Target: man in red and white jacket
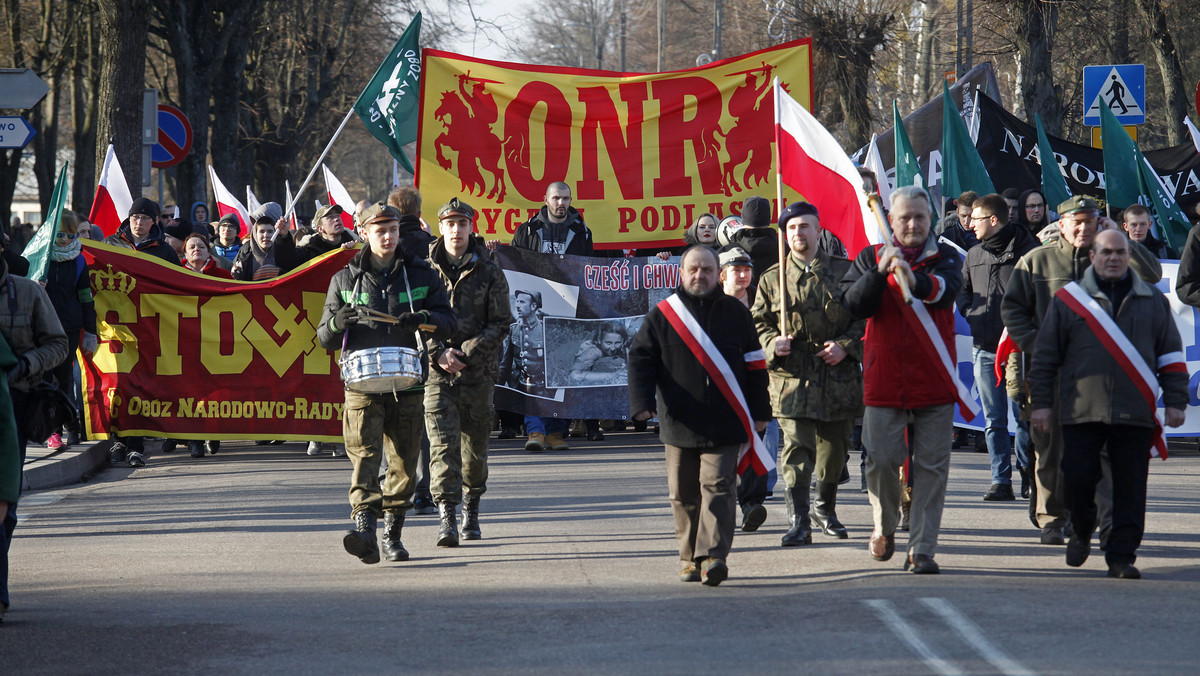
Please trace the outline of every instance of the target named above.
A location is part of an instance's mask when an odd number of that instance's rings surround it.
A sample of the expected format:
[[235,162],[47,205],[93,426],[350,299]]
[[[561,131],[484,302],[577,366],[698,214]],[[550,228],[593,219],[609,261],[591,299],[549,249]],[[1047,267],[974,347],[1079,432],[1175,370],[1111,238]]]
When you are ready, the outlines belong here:
[[[894,234],[892,244],[864,248],[842,281],[843,302],[853,315],[868,320],[864,345],[864,396],[863,441],[867,451],[866,476],[875,525],[868,549],[874,559],[884,561],[892,557],[900,504],[899,470],[908,455],[906,428],[911,429],[913,490],[908,562],[916,573],[939,573],[933,557],[941,520],[948,474],[955,401],[969,408],[975,404],[957,377],[953,306],[962,284],[962,259],[953,246],[939,243],[932,232],[929,194],[919,187],[904,187],[892,192],[889,218]],[[897,280],[904,279],[913,296],[912,306],[905,303]]]

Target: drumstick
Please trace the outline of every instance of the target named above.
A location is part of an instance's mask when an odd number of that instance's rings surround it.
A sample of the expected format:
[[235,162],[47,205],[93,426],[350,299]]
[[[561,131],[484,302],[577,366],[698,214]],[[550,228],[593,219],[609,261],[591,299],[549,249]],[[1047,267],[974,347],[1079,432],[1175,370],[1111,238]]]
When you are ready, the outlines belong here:
[[[362,312],[367,315],[370,319],[392,324],[399,324],[400,320],[396,317],[379,311],[374,310],[366,306],[355,306]],[[436,325],[423,323],[418,326],[420,331],[434,333],[437,329]]]

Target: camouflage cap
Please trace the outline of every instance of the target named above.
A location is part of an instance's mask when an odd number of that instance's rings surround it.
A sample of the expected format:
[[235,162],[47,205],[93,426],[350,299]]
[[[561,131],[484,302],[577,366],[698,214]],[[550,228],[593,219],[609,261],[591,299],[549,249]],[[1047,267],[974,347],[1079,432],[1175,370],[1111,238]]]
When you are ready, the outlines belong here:
[[1058,205],[1057,210],[1060,216],[1080,211],[1090,210],[1098,212],[1100,208],[1098,202],[1094,199],[1085,195],[1075,195]]
[[400,217],[400,213],[397,209],[382,202],[376,202],[364,208],[357,213],[355,219],[356,226],[364,227],[373,223],[392,221],[399,221]]
[[475,211],[471,206],[455,197],[439,209],[438,214],[438,221],[453,216],[461,216],[470,220],[474,220]]
[[316,213],[313,219],[314,224],[318,223],[322,218],[328,215],[341,215],[344,210],[340,205],[334,204],[329,204],[321,207]]

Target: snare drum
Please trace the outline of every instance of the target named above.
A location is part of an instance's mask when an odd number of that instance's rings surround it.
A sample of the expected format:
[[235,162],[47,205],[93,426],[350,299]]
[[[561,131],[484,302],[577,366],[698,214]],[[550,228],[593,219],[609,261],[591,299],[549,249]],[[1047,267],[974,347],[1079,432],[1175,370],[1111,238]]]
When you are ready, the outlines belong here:
[[400,347],[379,347],[353,351],[348,354],[344,352],[340,361],[341,375],[347,390],[359,393],[385,393],[403,391],[421,383],[424,378],[420,355],[415,349]]

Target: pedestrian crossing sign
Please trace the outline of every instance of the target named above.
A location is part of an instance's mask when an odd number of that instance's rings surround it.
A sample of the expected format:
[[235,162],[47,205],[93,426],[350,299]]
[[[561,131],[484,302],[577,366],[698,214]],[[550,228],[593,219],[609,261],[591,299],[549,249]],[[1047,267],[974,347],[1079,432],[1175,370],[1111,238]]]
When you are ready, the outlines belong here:
[[1085,66],[1083,73],[1083,89],[1085,106],[1084,125],[1097,126],[1101,124],[1100,111],[1101,101],[1107,104],[1118,120],[1124,125],[1145,124],[1145,64]]

